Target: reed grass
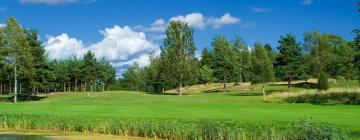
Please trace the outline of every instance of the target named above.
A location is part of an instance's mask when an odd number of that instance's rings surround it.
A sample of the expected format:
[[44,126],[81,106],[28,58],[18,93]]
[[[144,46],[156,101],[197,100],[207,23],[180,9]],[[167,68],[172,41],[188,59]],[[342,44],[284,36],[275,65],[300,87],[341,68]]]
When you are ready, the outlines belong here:
[[326,91],[306,92],[301,93],[288,92],[276,93],[266,96],[264,99],[265,102],[279,102],[298,103],[303,103],[324,104],[349,104],[360,105],[360,90],[356,89],[349,90],[345,89],[335,89],[337,88]]
[[26,115],[4,114],[0,114],[0,127],[3,128],[20,129],[43,130],[65,131],[74,132],[79,132],[109,134],[125,136],[137,136],[150,138],[169,139],[188,139],[193,140],[197,139],[202,140],[230,140],[234,139],[239,140],[290,140],[294,139],[305,140],[321,140],[325,139],[330,140],[338,140],[347,139],[346,134],[328,124],[315,122],[308,119],[302,119],[296,122],[284,124],[274,123],[242,123],[234,121],[218,120],[196,120],[174,119],[159,119],[155,118],[147,119],[134,118],[118,119],[110,119],[82,116],[76,116],[68,117],[51,115]]

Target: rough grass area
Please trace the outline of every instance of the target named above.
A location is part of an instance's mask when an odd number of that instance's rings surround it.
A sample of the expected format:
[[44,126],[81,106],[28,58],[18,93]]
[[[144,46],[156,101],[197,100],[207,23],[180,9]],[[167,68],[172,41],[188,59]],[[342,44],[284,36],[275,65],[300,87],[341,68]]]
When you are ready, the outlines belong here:
[[249,124],[232,121],[210,120],[196,120],[174,119],[159,119],[155,118],[151,119],[111,119],[91,117],[84,117],[78,116],[68,117],[41,115],[16,115],[0,114],[0,127],[4,128],[40,130],[66,131],[73,132],[85,132],[126,136],[136,136],[152,138],[169,139],[187,139],[228,140],[232,139],[241,140],[249,139],[254,140],[289,140],[293,139],[316,140],[338,140],[347,139],[347,137],[344,133],[328,124],[319,123],[306,119],[291,123],[284,124],[264,123],[255,123]]
[[281,93],[269,95],[263,100],[266,102],[279,102],[298,103],[302,103],[323,104],[347,104],[360,105],[360,91],[356,90],[341,90],[337,89],[335,90],[325,91],[321,91],[310,93]]

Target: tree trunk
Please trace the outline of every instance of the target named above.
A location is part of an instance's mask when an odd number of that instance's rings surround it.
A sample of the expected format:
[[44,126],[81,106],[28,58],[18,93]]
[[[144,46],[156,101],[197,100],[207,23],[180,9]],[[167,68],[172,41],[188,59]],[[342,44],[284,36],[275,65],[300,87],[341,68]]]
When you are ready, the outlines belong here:
[[288,83],[288,91],[290,91],[291,85],[291,80],[289,78]]
[[93,90],[93,80],[91,80],[91,89],[90,91],[92,94]]
[[242,75],[241,73],[240,76],[239,84],[242,84],[243,80]]
[[20,83],[19,90],[19,94],[23,93],[22,92],[22,85]]
[[63,91],[66,92],[66,83],[64,81],[63,86]]
[[267,95],[265,93],[265,83],[263,83],[262,90],[263,96]]
[[69,92],[71,92],[71,83],[69,83],[68,93]]
[[84,86],[84,92],[88,91],[87,90],[87,85],[85,81]]
[[14,103],[18,102],[17,101],[17,68],[15,63],[14,77]]
[[225,91],[226,93],[226,88],[227,86],[225,81],[223,84],[224,93]]
[[33,95],[35,95],[35,85],[33,85],[32,92]]
[[165,89],[163,87],[162,89],[162,93],[165,93]]
[[107,90],[109,93],[110,90],[109,85],[107,85]]
[[348,89],[348,87],[349,79],[347,77],[346,82],[346,89]]
[[103,82],[102,83],[102,92],[104,92],[105,86]]
[[75,79],[74,88],[74,92],[77,92],[77,79]]
[[180,82],[179,85],[178,90],[178,94],[181,95],[182,95],[182,82]]
[[0,81],[0,93],[3,94],[3,81]]

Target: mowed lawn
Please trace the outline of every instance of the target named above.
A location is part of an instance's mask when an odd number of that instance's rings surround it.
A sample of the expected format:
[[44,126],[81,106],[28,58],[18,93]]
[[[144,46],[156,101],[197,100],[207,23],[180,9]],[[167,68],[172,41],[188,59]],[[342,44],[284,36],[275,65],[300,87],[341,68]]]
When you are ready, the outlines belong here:
[[221,92],[207,93],[194,93],[181,96],[130,92],[126,91],[113,91],[115,92],[93,93],[89,96],[85,93],[62,93],[50,95],[40,101],[22,102],[15,104],[8,102],[0,102],[0,113],[17,114],[41,114],[54,115],[77,116],[85,116],[111,118],[149,118],[200,119],[231,120],[236,121],[253,123],[260,122],[275,122],[283,123],[291,121],[296,121],[302,118],[310,118],[316,121],[331,123],[340,128],[353,131],[360,131],[360,106],[356,105],[323,105],[288,103],[263,103],[263,97],[256,94],[247,94],[243,92],[231,92],[225,93]]

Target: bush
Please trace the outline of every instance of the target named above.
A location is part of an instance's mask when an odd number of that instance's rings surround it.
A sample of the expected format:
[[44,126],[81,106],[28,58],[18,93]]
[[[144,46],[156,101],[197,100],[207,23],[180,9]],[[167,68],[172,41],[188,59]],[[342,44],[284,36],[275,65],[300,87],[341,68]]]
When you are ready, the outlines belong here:
[[321,90],[328,90],[329,88],[328,78],[327,77],[325,73],[321,72],[318,77],[318,89]]
[[360,105],[360,92],[354,91],[327,91],[327,92],[307,93],[301,93],[297,94],[293,93],[277,94],[271,95],[265,98],[264,101],[267,102],[278,102],[299,103],[303,103],[324,104],[347,104]]

